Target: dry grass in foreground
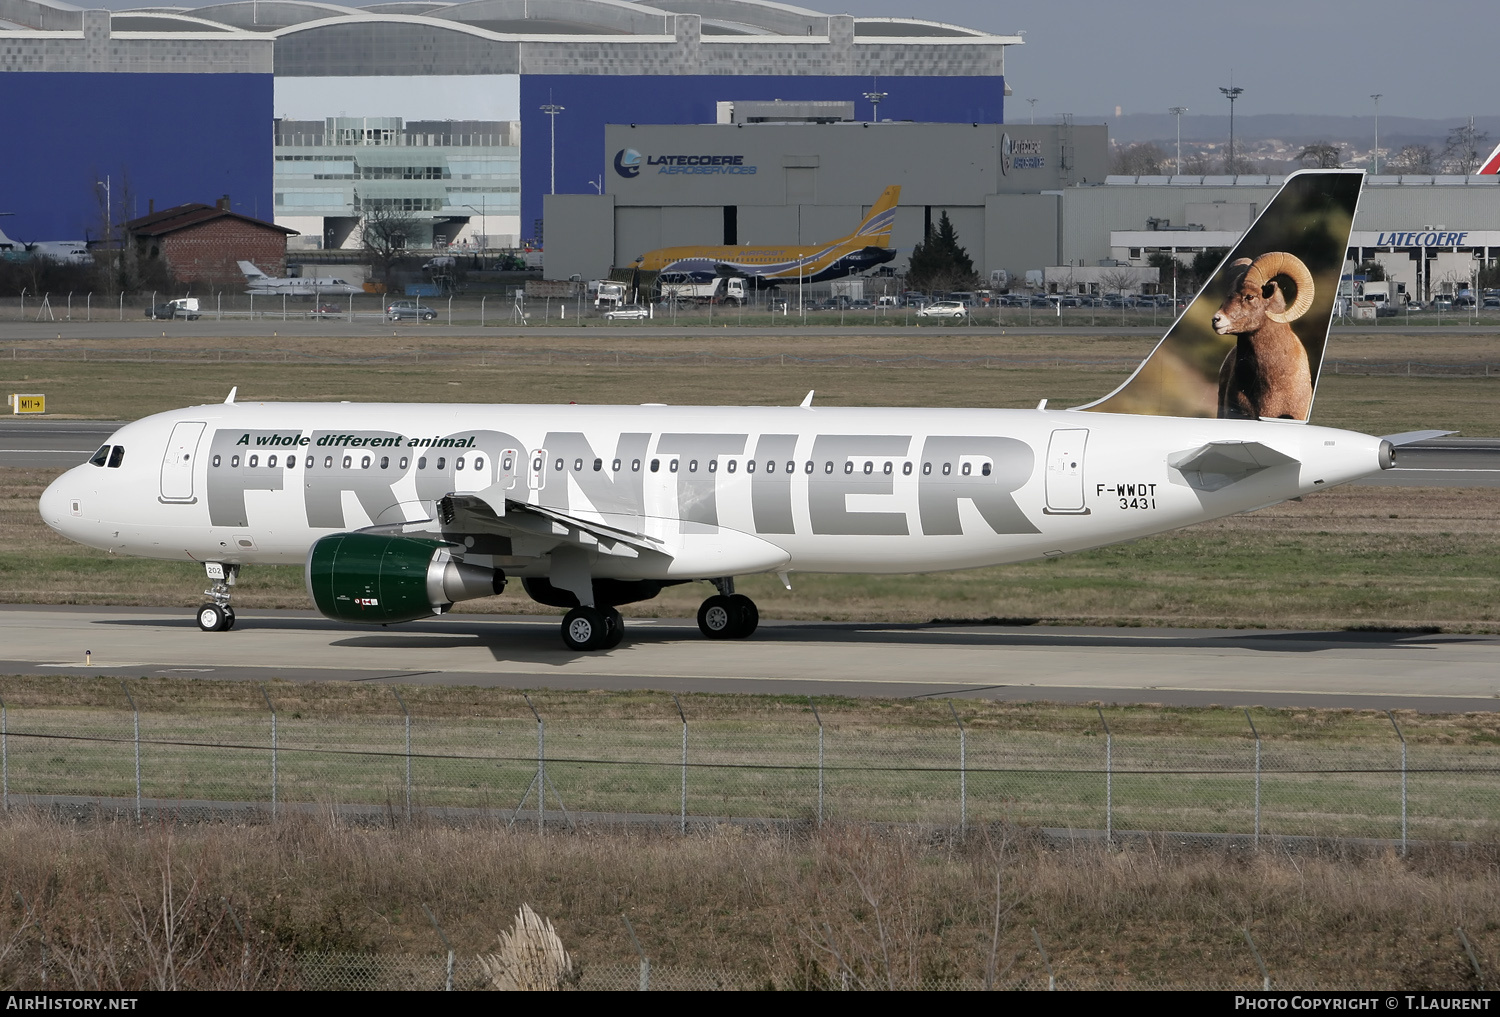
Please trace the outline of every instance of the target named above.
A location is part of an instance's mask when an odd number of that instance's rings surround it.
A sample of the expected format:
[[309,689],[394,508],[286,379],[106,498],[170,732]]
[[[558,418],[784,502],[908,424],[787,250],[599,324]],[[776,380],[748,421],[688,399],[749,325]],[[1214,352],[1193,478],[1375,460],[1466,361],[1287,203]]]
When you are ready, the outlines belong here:
[[[563,834],[419,826],[364,830],[304,816],[271,825],[138,828],[123,824],[76,825],[22,812],[0,821],[0,988],[37,987],[37,944],[21,899],[48,940],[51,987],[114,988],[211,985],[241,964],[244,941],[228,921],[221,898],[229,901],[248,931],[254,985],[287,984],[290,954],[321,951],[436,954],[441,949],[421,906],[439,916],[458,953],[488,952],[523,902],[554,923],[563,945],[583,968],[636,961],[619,915],[628,914],[653,964],[738,972],[780,989],[836,984],[882,988],[938,979],[1046,980],[1030,931],[1034,926],[1048,947],[1061,985],[1113,980],[1116,984],[1254,987],[1259,980],[1240,929],[1250,929],[1277,985],[1472,988],[1475,980],[1454,928],[1464,927],[1486,972],[1500,959],[1500,890],[1493,849],[1332,855],[1188,849],[1157,843],[1116,848],[1048,848],[1034,838],[997,828],[960,838],[846,827],[801,834],[722,828],[696,836],[619,830]],[[163,891],[170,880],[172,925],[163,919]]]

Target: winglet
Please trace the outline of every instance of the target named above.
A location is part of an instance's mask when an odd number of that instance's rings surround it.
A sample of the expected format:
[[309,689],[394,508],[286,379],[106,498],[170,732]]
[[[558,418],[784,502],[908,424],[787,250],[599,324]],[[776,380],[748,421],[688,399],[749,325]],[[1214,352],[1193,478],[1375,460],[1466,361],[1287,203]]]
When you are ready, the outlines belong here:
[[237,391],[237,386],[233,386],[224,401],[225,404],[234,404]]
[[807,394],[800,404],[799,404],[801,408],[810,408],[812,404],[815,392],[815,390],[810,390]]

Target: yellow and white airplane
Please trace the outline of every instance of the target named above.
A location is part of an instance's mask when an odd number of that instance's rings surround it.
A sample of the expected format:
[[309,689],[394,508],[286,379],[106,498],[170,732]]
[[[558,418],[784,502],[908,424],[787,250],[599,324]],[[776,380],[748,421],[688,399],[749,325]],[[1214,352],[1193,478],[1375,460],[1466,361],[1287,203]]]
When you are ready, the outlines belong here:
[[899,185],[886,188],[866,218],[852,234],[826,243],[809,245],[758,246],[746,245],[693,245],[654,249],[635,259],[635,267],[640,271],[679,274],[699,282],[726,276],[742,276],[761,285],[777,282],[821,282],[862,272],[893,260],[897,252],[889,244],[900,191]]

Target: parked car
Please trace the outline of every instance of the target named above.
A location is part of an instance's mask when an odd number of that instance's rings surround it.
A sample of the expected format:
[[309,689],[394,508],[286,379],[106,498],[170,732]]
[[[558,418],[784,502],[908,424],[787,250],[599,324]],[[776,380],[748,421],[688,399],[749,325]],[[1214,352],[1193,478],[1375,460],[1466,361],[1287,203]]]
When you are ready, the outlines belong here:
[[396,321],[408,318],[427,321],[434,320],[437,316],[437,312],[415,300],[397,300],[390,303],[386,309],[386,315],[389,320]]
[[894,307],[900,305],[900,297],[889,295],[884,295],[877,298],[877,306],[884,307]]
[[860,298],[852,300],[848,305],[849,310],[868,310],[873,306],[869,300]]
[[307,317],[315,319],[340,318],[344,316],[344,309],[338,305],[329,303],[321,303],[307,312]]
[[639,304],[622,306],[604,313],[604,319],[609,320],[641,320],[651,318],[651,313],[649,309]]
[[195,298],[178,298],[151,306],[146,308],[144,314],[147,319],[158,320],[167,320],[177,318],[184,318],[188,320],[198,320],[200,316],[199,301]]
[[969,313],[967,308],[961,301],[944,300],[930,304],[918,311],[916,317],[920,319],[961,320],[967,319]]
[[1500,296],[1488,295],[1483,298],[1482,306],[1485,308],[1500,308]]

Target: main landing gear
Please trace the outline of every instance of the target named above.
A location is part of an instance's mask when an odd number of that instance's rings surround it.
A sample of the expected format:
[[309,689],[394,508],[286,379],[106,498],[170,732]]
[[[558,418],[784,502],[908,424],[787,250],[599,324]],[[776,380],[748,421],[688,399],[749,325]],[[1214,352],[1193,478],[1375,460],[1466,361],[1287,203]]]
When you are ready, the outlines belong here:
[[720,593],[706,599],[698,610],[698,625],[703,634],[710,639],[743,639],[749,637],[758,627],[759,616],[757,607],[749,597],[734,593],[734,581],[732,577],[712,581]]
[[198,608],[196,616],[199,627],[204,631],[227,631],[233,628],[236,618],[234,610],[230,604],[232,589],[236,582],[240,566],[207,561],[204,567],[212,585],[203,593],[208,600]]
[[619,612],[610,606],[605,608],[581,606],[573,609],[564,617],[562,624],[562,639],[570,649],[579,651],[612,649],[619,645],[624,635],[623,621]]

